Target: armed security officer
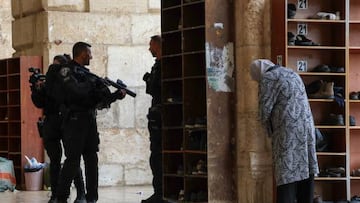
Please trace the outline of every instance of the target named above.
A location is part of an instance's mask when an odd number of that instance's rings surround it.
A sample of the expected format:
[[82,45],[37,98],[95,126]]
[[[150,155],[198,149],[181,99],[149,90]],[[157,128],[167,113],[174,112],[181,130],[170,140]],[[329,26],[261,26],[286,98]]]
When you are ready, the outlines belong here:
[[154,194],[147,199],[142,201],[142,203],[159,203],[163,202],[162,198],[163,194],[162,187],[162,148],[161,125],[161,37],[157,35],[152,36],[149,44],[149,50],[154,58],[156,57],[155,63],[152,68],[150,73],[144,73],[143,79],[146,83],[146,93],[152,95],[152,102],[147,116],[148,118],[148,128],[150,136],[150,166],[152,171],[153,177],[153,182]]
[[[50,175],[51,195],[50,199],[47,203],[55,203],[58,180],[60,172],[61,166],[62,149],[61,145],[62,133],[61,125],[62,121],[62,117],[59,110],[59,106],[52,97],[46,94],[46,92],[52,92],[51,88],[53,80],[45,81],[45,84],[40,81],[36,84],[33,84],[31,87],[32,92],[31,96],[32,100],[36,107],[43,109],[45,117],[41,134],[42,136],[45,148],[50,160]],[[76,175],[74,178],[74,183],[76,187],[77,191],[77,197],[74,203],[86,203],[85,196],[85,188],[81,168],[79,167]],[[53,64],[66,64],[68,61],[65,55],[56,55],[53,60]],[[58,71],[60,66],[52,66],[48,71],[48,75],[54,74]]]
[[[80,164],[81,155],[83,156],[85,167],[86,188],[87,192],[86,197],[88,203],[92,203],[98,201],[98,156],[97,156],[99,141],[99,135],[97,130],[96,117],[96,108],[102,108],[109,107],[111,103],[118,99],[124,99],[126,92],[121,90],[111,93],[107,86],[102,82],[85,73],[90,71],[83,66],[88,65],[92,58],[90,45],[84,42],[76,42],[73,47],[73,59],[67,66],[62,66],[57,75],[54,79],[55,83],[53,94],[60,106],[61,111],[63,115],[63,140],[66,159],[60,174],[59,184],[57,194],[57,202],[61,203],[65,202],[69,195],[71,182],[77,171]],[[50,78],[45,79],[50,81]]]

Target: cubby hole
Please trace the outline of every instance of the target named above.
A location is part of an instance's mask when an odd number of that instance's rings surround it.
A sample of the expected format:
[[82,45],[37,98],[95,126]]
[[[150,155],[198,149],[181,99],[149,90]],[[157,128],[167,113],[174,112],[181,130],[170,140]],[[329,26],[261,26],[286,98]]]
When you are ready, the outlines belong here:
[[189,152],[185,154],[185,173],[187,176],[206,177],[207,175],[207,157],[206,153],[199,153]]
[[331,202],[334,201],[342,201],[347,199],[346,192],[346,181],[340,180],[336,180],[338,181],[315,181],[315,186],[314,193],[317,195],[321,196],[322,200]]
[[185,54],[184,57],[184,77],[201,76],[205,76],[206,74],[206,67],[205,54],[203,53],[195,53],[191,54]]
[[177,128],[179,129],[163,129],[163,150],[178,151],[183,150],[183,129],[181,128]]
[[315,125],[326,126],[334,126],[345,127],[345,107],[341,107],[335,102],[310,102],[311,109],[313,114]]
[[319,143],[320,148],[319,149],[317,145],[317,152],[323,152],[342,153],[346,153],[346,142],[345,129],[334,129],[330,128],[326,129],[326,128],[319,129],[323,139],[321,143],[320,145]]
[[183,176],[184,174],[184,163],[183,154],[181,153],[164,153],[163,156],[164,163],[166,163],[166,165],[164,165],[164,174],[167,175],[176,175]]
[[359,125],[360,119],[360,102],[354,102],[356,103],[350,102],[349,106],[350,108],[350,112],[349,110],[350,116],[351,116],[356,120],[354,120],[355,122],[355,126],[359,126],[360,124]]
[[[295,17],[297,19],[306,19],[310,18],[315,15],[319,12],[326,12],[336,14],[336,12],[340,12],[340,19],[344,20],[346,15],[345,11],[346,5],[344,0],[338,1],[318,0],[310,0],[312,1],[307,1],[308,3],[308,8],[306,9],[297,9]],[[297,0],[288,0],[288,3],[292,3],[298,6],[299,8],[298,2]]]
[[[338,156],[330,155],[325,155],[323,156],[317,156],[318,160],[318,165],[320,172],[319,177],[320,175],[320,174],[328,169],[339,168],[343,168],[344,171],[346,168],[346,156],[341,156],[343,155]],[[345,173],[343,173],[342,172],[341,177],[346,177],[346,170]],[[332,177],[335,178],[340,178],[338,177]]]
[[165,176],[163,180],[164,180],[164,195],[165,199],[172,200],[171,202],[179,200],[179,197],[180,191],[184,191],[184,183],[183,178],[179,177],[177,177]]
[[[19,74],[20,72],[20,62],[19,58],[11,58],[13,59],[8,59],[8,74]],[[31,67],[24,67],[26,68],[26,72],[28,68],[29,68]]]
[[162,70],[162,77],[164,80],[168,79],[172,79],[181,78],[182,76],[182,56],[172,56],[170,57],[163,57],[162,60],[162,65],[163,69]]
[[9,136],[12,137],[21,137],[21,123],[17,122],[11,122],[10,124],[9,122],[8,128]]
[[183,89],[182,84],[183,86],[182,80],[172,80],[174,81],[169,81],[163,82],[162,91],[162,98],[163,98],[165,103],[171,103],[176,101],[177,103],[182,101],[183,100],[182,96],[183,92]]
[[208,186],[206,178],[196,177],[186,177],[185,182],[185,197],[184,195],[185,202],[207,202],[208,200],[208,190],[207,186]]
[[162,37],[162,48],[163,46],[162,52],[164,56],[169,55],[180,54],[182,50],[182,46],[181,45],[182,41],[182,37],[180,32],[176,32],[176,33],[163,34]]
[[10,137],[9,140],[9,153],[20,153],[21,151],[21,138],[19,137]]
[[0,151],[3,152],[7,152],[9,150],[8,145],[8,138],[0,137]]
[[360,47],[360,41],[359,37],[360,33],[360,24],[352,24],[351,22],[350,26],[349,37],[349,43],[350,47]]
[[350,191],[351,197],[358,196],[359,198],[360,194],[360,179],[351,179],[350,186],[351,187]]
[[10,153],[9,156],[9,160],[12,160],[13,161],[14,167],[20,167],[21,165],[21,155],[19,154]]
[[[316,67],[323,64],[327,65],[331,67],[341,67],[345,68],[345,61],[346,55],[345,50],[341,49],[340,50],[334,49],[313,49],[310,51],[307,49],[296,49],[290,48],[292,49],[288,49],[288,65],[286,66],[296,71],[298,71],[298,63],[304,61],[306,62],[307,66],[307,72],[311,72]],[[345,72],[347,71],[346,69]]]
[[6,107],[0,107],[0,121],[7,122],[9,120],[8,113],[8,108]]
[[[345,24],[343,23],[306,23],[307,25],[307,33],[306,38],[310,39],[311,40],[315,43],[321,46],[328,46],[345,47]],[[298,23],[300,22],[289,22],[288,27],[288,32],[290,32],[295,35],[299,34],[297,32]]]
[[197,128],[193,129],[187,129],[185,132],[185,148],[186,150],[195,151],[206,152],[207,150],[207,133],[206,128]]
[[9,84],[9,89],[12,90],[20,90],[20,75],[13,75],[8,77],[9,82],[8,86]]
[[10,107],[8,111],[9,120],[12,121],[20,121],[21,114],[20,107]]
[[170,7],[173,7],[181,5],[181,0],[162,0],[161,3],[161,5],[162,9],[166,9]]
[[0,92],[0,106],[6,106],[8,103],[8,93],[6,92]]
[[20,190],[23,189],[24,189],[21,184],[22,182],[23,179],[24,181],[24,174],[22,172],[23,168],[22,170],[21,166],[14,166],[15,175],[17,186],[16,184],[16,189]]
[[11,91],[7,94],[9,95],[8,102],[9,105],[20,105],[20,91],[16,90],[12,91]]
[[6,76],[7,74],[7,60],[0,60],[0,78],[2,76]]
[[205,29],[203,28],[197,28],[195,29],[185,30],[183,34],[184,35],[183,40],[183,50],[185,53],[187,52],[204,51],[205,49]]
[[205,78],[195,78],[193,79],[185,79],[184,86],[184,117],[185,127],[188,125],[194,125],[194,128],[198,123],[199,127],[202,123],[206,128],[207,123],[207,119],[206,117],[207,113],[206,106],[207,108],[206,101],[206,83]]
[[162,11],[162,22],[161,20],[162,26],[162,32],[166,32],[178,30],[182,28],[181,15],[181,9],[182,8],[178,7],[177,8],[165,10]]
[[360,129],[351,129],[350,132],[350,172],[355,169],[360,169],[360,149],[359,145],[360,141]]
[[205,3],[202,1],[198,1],[198,3],[194,4],[184,5],[183,10],[183,28],[187,28],[200,26],[204,26],[205,20]]
[[349,17],[350,17],[350,21],[360,21],[360,11],[359,13],[360,7],[360,1],[358,0],[352,0],[348,1],[350,2],[350,7],[349,5],[350,10]]
[[7,137],[8,135],[8,123],[0,123],[0,137]]
[[359,92],[360,90],[359,82],[360,70],[360,50],[350,50],[349,59],[349,75],[348,73],[349,81],[349,92]]
[[7,77],[4,77],[0,76],[0,91],[6,91],[8,88],[8,83],[7,85],[8,81]]
[[163,108],[163,127],[166,128],[175,128],[182,127],[183,123],[183,109],[178,105],[164,105]]

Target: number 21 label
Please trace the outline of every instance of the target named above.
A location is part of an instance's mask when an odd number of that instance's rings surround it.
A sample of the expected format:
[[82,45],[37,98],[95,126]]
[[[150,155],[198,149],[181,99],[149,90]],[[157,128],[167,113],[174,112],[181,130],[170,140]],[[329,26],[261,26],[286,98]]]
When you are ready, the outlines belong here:
[[298,9],[307,9],[308,7],[308,0],[298,0]]
[[297,34],[306,35],[307,35],[308,31],[308,28],[306,23],[298,23],[297,26]]
[[297,61],[297,71],[300,72],[306,72],[307,70],[307,61],[305,60],[301,60]]

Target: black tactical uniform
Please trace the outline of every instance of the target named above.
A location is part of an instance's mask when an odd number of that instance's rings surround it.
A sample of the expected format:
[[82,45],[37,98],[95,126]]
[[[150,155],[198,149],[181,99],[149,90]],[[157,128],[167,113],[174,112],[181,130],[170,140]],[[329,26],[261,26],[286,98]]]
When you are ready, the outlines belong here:
[[147,116],[148,120],[148,128],[150,136],[150,148],[151,152],[150,157],[150,166],[152,171],[153,177],[153,182],[154,194],[148,199],[141,202],[149,203],[154,202],[158,203],[162,202],[162,193],[163,195],[162,186],[162,147],[161,124],[161,60],[156,59],[155,63],[152,68],[150,73],[146,73],[143,78],[146,83],[146,93],[152,95],[152,103]]
[[63,141],[66,158],[61,172],[57,196],[59,202],[66,202],[69,192],[71,181],[75,175],[80,164],[80,159],[82,154],[85,165],[86,191],[87,190],[86,198],[88,202],[94,202],[98,200],[98,156],[97,156],[99,141],[99,135],[97,130],[96,117],[96,108],[103,107],[107,107],[118,98],[119,92],[111,93],[107,86],[91,77],[85,73],[88,69],[72,60],[68,65],[61,68],[55,80],[56,84],[54,88],[53,94],[60,107],[63,117]]
[[[53,80],[51,79],[59,70],[59,66],[53,66],[47,71],[48,79],[43,86],[37,87],[32,86],[31,90],[32,90],[31,98],[36,107],[42,108],[45,116],[43,127],[41,133],[46,151],[50,159],[50,181],[52,194],[51,198],[49,202],[55,202],[56,195],[58,182],[58,178],[60,173],[61,165],[62,149],[61,145],[62,133],[61,124],[62,126],[62,117],[59,110],[59,106],[55,103],[54,99],[50,97],[47,93],[52,91],[52,86]],[[85,191],[83,178],[81,168],[79,167],[76,175],[74,178],[74,183],[76,187],[77,191],[77,201],[84,200],[85,198]]]

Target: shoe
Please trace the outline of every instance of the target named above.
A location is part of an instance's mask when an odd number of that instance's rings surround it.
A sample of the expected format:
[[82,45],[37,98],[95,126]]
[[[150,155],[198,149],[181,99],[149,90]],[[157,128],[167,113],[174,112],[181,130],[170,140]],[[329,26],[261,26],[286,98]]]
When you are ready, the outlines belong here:
[[349,94],[351,100],[359,100],[359,93],[357,92],[351,92],[350,95]]
[[[86,196],[82,197],[77,197],[74,201],[74,203],[87,203],[87,201],[85,197]],[[89,201],[92,202],[97,202],[95,201]]]
[[296,36],[295,45],[302,46],[319,46],[319,44],[315,43],[311,40],[307,38],[303,35],[298,35]]
[[288,32],[287,34],[288,38],[288,45],[290,46],[294,46],[295,44],[295,40],[296,40],[295,36],[292,32]]
[[[351,171],[351,176],[358,177],[360,177],[360,168],[356,169],[355,169]],[[359,199],[360,201],[360,196]]]
[[337,126],[341,126],[345,125],[344,123],[344,119],[342,114],[337,114],[339,115],[334,114],[330,114],[327,122],[326,123],[326,124],[331,125]]
[[319,91],[322,87],[324,82],[321,80],[316,80],[310,83],[311,84],[306,85],[306,91],[308,95],[311,94],[313,94]]
[[201,118],[199,117],[195,119],[195,122],[194,127],[197,128],[202,128],[206,127],[207,123],[206,117]]
[[328,65],[322,64],[321,64],[317,66],[311,71],[314,72],[331,72],[331,70]]
[[289,3],[287,6],[287,16],[289,19],[293,19],[295,17],[296,13],[296,11],[297,9],[295,4]]
[[327,81],[323,82],[321,87],[317,92],[313,94],[309,94],[309,98],[318,99],[334,99],[334,82],[325,82]]
[[330,68],[330,72],[335,73],[344,73],[345,72],[345,68],[343,67],[328,67]]
[[56,198],[55,197],[51,197],[49,201],[47,202],[50,203],[57,203]]
[[356,126],[356,121],[355,117],[350,115],[350,120],[349,118],[350,122],[350,126]]

